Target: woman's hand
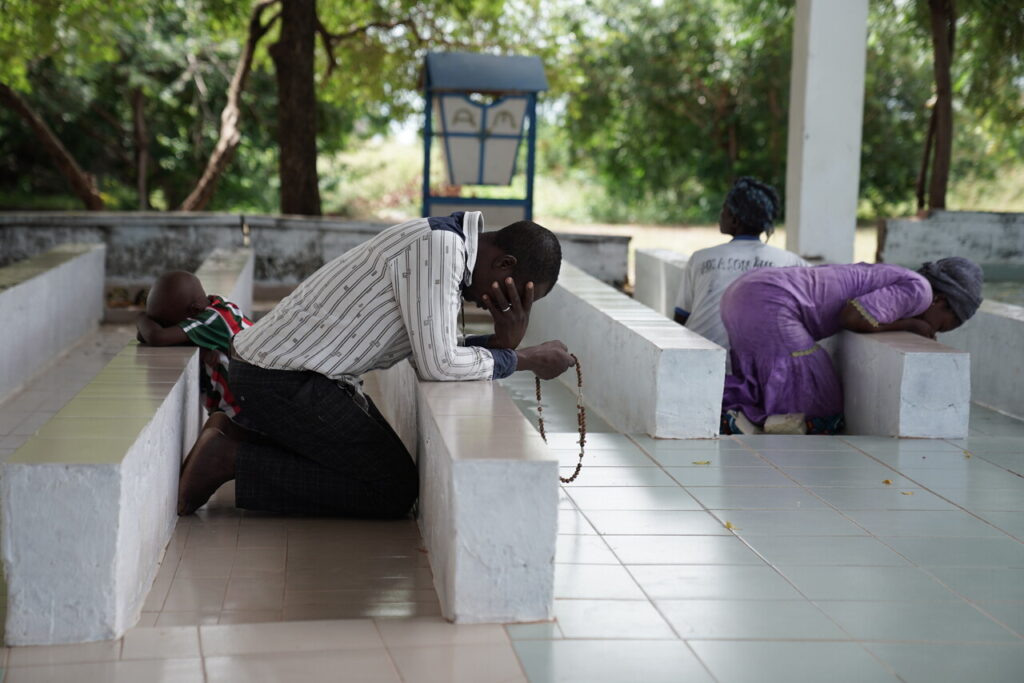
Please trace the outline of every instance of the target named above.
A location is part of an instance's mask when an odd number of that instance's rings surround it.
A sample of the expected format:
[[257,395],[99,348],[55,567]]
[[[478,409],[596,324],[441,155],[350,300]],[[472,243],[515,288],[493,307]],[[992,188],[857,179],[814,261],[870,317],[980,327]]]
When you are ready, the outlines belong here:
[[927,322],[921,319],[915,318],[910,318],[895,322],[902,323],[902,329],[927,338],[936,339],[936,330]]
[[493,318],[495,331],[489,343],[490,348],[501,349],[516,349],[521,342],[527,330],[534,294],[534,286],[532,282],[527,283],[521,300],[513,277],[506,277],[503,288],[497,281],[493,283],[489,294],[485,294],[482,298],[485,307]]
[[863,315],[852,302],[847,302],[840,314],[840,326],[853,332],[868,333],[895,331],[907,331],[928,338],[934,339],[936,335],[936,330],[924,320],[919,318],[906,318],[887,323],[875,324]]

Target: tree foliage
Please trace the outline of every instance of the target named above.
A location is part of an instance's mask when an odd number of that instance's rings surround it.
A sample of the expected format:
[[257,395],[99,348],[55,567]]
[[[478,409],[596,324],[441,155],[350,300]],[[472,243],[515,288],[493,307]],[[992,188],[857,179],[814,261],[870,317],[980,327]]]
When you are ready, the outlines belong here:
[[[146,99],[145,113],[151,137],[151,203],[159,208],[174,208],[193,187],[217,138],[219,113],[224,106],[229,79],[244,42],[251,3],[243,0],[109,0],[0,0],[0,7],[9,10],[0,29],[6,61],[0,79],[14,84],[49,119],[56,133],[97,179],[110,208],[124,208],[133,204],[132,91],[141,87]],[[462,49],[506,50],[530,31],[534,0],[373,1],[319,0],[317,10],[321,25],[317,55],[317,149],[323,155],[345,148],[351,136],[385,131],[392,120],[400,120],[421,107],[416,98],[423,54],[429,49]],[[243,101],[244,135],[241,148],[208,208],[276,209],[277,117],[273,66],[266,49],[277,37],[277,26],[258,51]],[[0,185],[13,195],[57,192],[63,185],[10,112],[0,110]],[[518,6],[514,17],[505,15],[506,4]]]
[[611,194],[626,207],[641,208],[652,203],[664,207],[664,219],[702,218],[716,212],[725,191],[737,175],[756,175],[780,186],[785,176],[786,132],[792,4],[751,0],[666,0],[662,3],[599,1],[591,5],[602,21],[565,20],[576,41],[567,59],[576,72],[567,93],[566,125],[576,162],[592,164]]
[[[738,175],[753,174],[784,190],[793,2],[762,0],[666,0],[662,2],[591,0],[566,11],[562,22],[575,41],[563,54],[563,66],[573,74],[564,90],[565,110],[562,120],[574,163],[593,169],[615,201],[603,217],[677,221],[713,218],[730,183]],[[872,2],[870,7],[860,192],[866,213],[907,210],[911,205],[934,92],[931,45],[926,0],[911,2]],[[956,121],[952,178],[993,175],[1007,161],[1021,162],[1021,118],[1024,114],[1024,79],[1021,43],[1024,8],[1010,0],[963,0],[954,78]],[[1013,145],[997,145],[1000,140],[1015,140]]]
[[[543,57],[552,90],[543,97],[542,156],[551,169],[599,179],[609,201],[595,208],[596,218],[676,221],[713,219],[733,177],[750,173],[784,190],[793,0],[317,0],[318,31],[315,56],[317,149],[322,159],[423,110],[418,87],[423,54],[428,50],[473,50],[537,54]],[[245,41],[252,0],[0,0],[0,79],[30,103],[97,184],[108,208],[136,208],[138,163],[135,118],[141,105],[148,142],[147,203],[156,208],[175,208],[194,187],[215,145],[230,79]],[[926,0],[871,2],[860,189],[866,213],[910,209],[934,92]],[[952,72],[955,133],[951,178],[992,177],[1006,163],[1020,164],[1024,147],[1024,9],[1015,0],[956,0],[959,18]],[[242,139],[232,162],[218,183],[209,209],[276,210],[278,188],[277,87],[268,48],[279,36],[276,24],[259,46],[240,104]],[[0,207],[76,207],[65,183],[19,117],[0,107]],[[320,177],[321,188],[337,179]]]

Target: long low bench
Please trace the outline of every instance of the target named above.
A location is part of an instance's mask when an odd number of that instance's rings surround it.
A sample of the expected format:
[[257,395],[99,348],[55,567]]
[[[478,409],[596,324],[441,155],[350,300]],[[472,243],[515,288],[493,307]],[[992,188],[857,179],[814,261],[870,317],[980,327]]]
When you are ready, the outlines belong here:
[[255,260],[253,249],[245,247],[238,248],[215,248],[195,272],[207,294],[216,294],[238,305],[244,314],[251,315],[253,300],[254,270]]
[[443,615],[451,621],[469,623],[502,623],[544,620],[552,618],[555,544],[557,535],[558,461],[500,384],[492,382],[422,382],[406,360],[389,369],[374,373],[379,390],[381,410],[417,459],[420,475],[419,524],[427,550]]
[[971,397],[970,354],[909,332],[889,332],[865,334],[844,331],[839,336],[835,358],[842,378],[847,432],[853,434],[927,438],[960,438],[967,437]]
[[669,318],[674,318],[675,303],[689,258],[688,255],[666,249],[636,249],[635,254],[635,273],[634,298],[638,301]]
[[[843,380],[847,432],[854,434],[931,438],[959,438],[967,435],[971,393],[971,355],[945,344],[905,332],[870,334],[843,332],[821,343],[832,354]],[[637,299],[652,306],[661,306],[666,316],[672,316],[671,303],[675,297],[686,261],[686,256],[667,250],[643,250],[637,257]],[[984,337],[1006,340],[1007,329],[998,328],[993,318],[979,325],[974,318],[961,330],[942,338],[957,347],[954,335],[970,334],[970,343],[982,351]],[[1008,341],[991,342],[988,352],[1004,347]],[[974,359],[975,367],[986,360]],[[1016,366],[1020,378],[1020,362]]]
[[198,351],[194,348],[149,348],[132,342],[4,464],[0,486],[0,513],[3,560],[8,592],[5,638],[8,645],[72,643],[120,637],[136,621],[176,522],[176,494],[181,455],[198,436]]
[[44,367],[97,325],[103,316],[103,292],[105,247],[101,244],[68,244],[55,247],[40,255],[0,268],[0,319],[5,323],[0,329],[0,400],[16,391]]
[[[718,435],[725,368],[725,352],[722,347],[667,319],[661,314],[563,261],[559,281],[545,299],[533,307],[525,346],[558,338],[581,360],[588,403],[619,432],[642,433],[661,438],[711,438]],[[575,373],[567,372],[559,379],[575,390]]]
[[[135,624],[175,525],[178,472],[183,454],[194,444],[203,416],[199,398],[199,354],[194,347],[151,348],[131,341],[88,384],[14,454],[4,466],[0,483],[0,545],[8,589],[5,638],[9,645],[72,643],[117,638]],[[253,259],[252,249],[215,250],[196,272],[207,292],[219,294],[251,311]]]
[[941,336],[942,343],[969,352],[971,361],[971,391],[973,401],[1024,420],[1024,307],[986,300],[969,322],[958,329]]

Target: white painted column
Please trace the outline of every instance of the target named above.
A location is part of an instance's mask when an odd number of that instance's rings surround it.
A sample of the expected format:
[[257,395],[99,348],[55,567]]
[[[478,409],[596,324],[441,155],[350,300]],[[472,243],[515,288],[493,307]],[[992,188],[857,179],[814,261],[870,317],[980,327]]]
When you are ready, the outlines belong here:
[[806,258],[848,264],[853,259],[861,148],[866,50],[868,0],[797,0],[793,40],[785,213],[786,247]]

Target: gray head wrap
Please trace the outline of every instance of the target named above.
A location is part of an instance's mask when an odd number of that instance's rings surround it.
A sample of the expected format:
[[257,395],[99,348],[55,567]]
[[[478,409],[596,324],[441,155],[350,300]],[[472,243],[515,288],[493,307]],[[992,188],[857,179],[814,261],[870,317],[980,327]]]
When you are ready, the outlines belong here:
[[778,195],[774,188],[751,177],[741,177],[735,183],[726,198],[725,205],[736,219],[749,231],[758,233],[763,231],[770,237],[774,230],[774,219],[779,216],[780,203]]
[[945,295],[951,309],[962,323],[974,315],[982,301],[982,293],[983,276],[981,268],[971,260],[960,257],[947,257],[934,262],[925,262],[917,272],[926,277],[932,286],[933,293]]

